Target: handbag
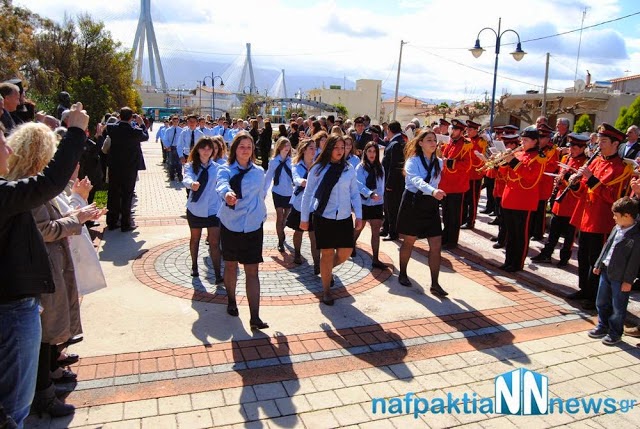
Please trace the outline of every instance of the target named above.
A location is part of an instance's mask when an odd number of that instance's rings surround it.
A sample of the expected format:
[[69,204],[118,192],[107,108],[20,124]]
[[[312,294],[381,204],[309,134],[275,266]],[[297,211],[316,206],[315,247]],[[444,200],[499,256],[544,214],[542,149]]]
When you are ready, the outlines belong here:
[[85,295],[107,287],[106,280],[99,261],[97,253],[92,242],[87,228],[83,226],[81,234],[68,237],[68,241],[72,260],[74,268],[74,273],[78,290],[81,295]]

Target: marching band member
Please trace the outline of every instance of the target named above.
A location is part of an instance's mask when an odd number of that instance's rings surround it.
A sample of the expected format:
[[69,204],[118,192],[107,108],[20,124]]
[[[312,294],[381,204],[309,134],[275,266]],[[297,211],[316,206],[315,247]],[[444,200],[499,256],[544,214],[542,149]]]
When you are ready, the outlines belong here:
[[[543,239],[546,225],[546,211],[547,203],[551,197],[554,187],[554,177],[547,175],[543,175],[540,181],[539,188],[540,192],[537,209],[531,216],[530,234],[533,240],[539,241]],[[539,137],[539,141],[541,157],[545,162],[545,173],[557,173],[558,169],[559,153],[558,149],[551,143],[551,136],[554,130],[545,124],[541,124],[537,126]]]
[[444,165],[442,173],[442,179],[440,185],[446,196],[442,201],[442,215],[444,223],[442,238],[442,248],[447,249],[453,249],[457,247],[462,219],[462,211],[463,195],[469,188],[469,182],[471,166],[472,143],[464,141],[463,133],[466,125],[458,119],[452,119],[452,129],[450,142],[445,144],[442,151]]
[[463,212],[462,216],[464,224],[461,227],[461,229],[474,229],[478,205],[484,172],[478,170],[483,164],[483,160],[475,155],[475,151],[485,155],[488,144],[485,140],[480,137],[478,131],[481,125],[470,120],[466,120],[468,141],[473,145],[471,151],[471,162],[469,190],[464,194],[463,205]]
[[[570,224],[571,217],[578,201],[576,192],[569,189],[561,201],[554,201],[552,208],[552,215],[549,234],[547,242],[539,255],[531,258],[531,262],[544,263],[552,263],[551,257],[560,238],[563,237],[563,245],[560,251],[560,260],[557,267],[563,267],[567,265],[571,257],[572,248],[575,238],[575,227]],[[556,184],[559,195],[565,190],[567,186],[567,182],[573,171],[576,171],[583,166],[587,159],[585,152],[589,137],[574,133],[568,134],[568,139],[570,146],[570,153],[562,158],[561,163],[569,166],[569,169],[565,168],[561,169],[559,175],[556,179]]]
[[[496,218],[488,224],[499,226],[498,227],[498,234],[495,236],[490,238],[491,241],[495,241],[493,248],[497,249],[505,247],[506,231],[502,206],[502,198],[507,181],[508,167],[503,165],[492,169],[495,180],[493,192],[495,203],[495,208]],[[505,135],[501,138],[506,148],[511,151],[515,151],[519,146],[520,142],[518,134],[512,135]]]
[[601,153],[595,155],[570,177],[569,181],[578,198],[578,202],[569,222],[578,229],[579,234],[578,251],[579,291],[569,295],[568,299],[583,299],[583,309],[595,309],[595,302],[599,281],[599,276],[593,273],[592,269],[601,251],[606,239],[614,224],[611,214],[611,208],[614,202],[622,196],[626,189],[634,168],[624,163],[618,154],[618,147],[625,138],[625,134],[607,123],[602,123],[598,129],[598,145]]
[[539,134],[534,125],[526,128],[521,132],[522,150],[516,154],[511,154],[504,160],[507,162],[506,185],[501,202],[504,216],[506,231],[506,257],[505,262],[500,268],[508,272],[522,271],[529,246],[529,236],[528,232],[530,217],[537,207],[539,191],[539,182],[544,171],[544,161],[539,155],[538,143]]

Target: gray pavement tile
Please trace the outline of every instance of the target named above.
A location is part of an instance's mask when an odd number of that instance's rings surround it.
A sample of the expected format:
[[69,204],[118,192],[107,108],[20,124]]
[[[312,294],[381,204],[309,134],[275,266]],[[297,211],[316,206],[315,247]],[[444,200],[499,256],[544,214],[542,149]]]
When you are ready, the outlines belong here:
[[107,378],[105,379],[100,379],[85,381],[79,381],[75,387],[75,390],[84,390],[95,389],[114,385],[114,378]]
[[163,371],[154,373],[142,374],[140,376],[140,382],[142,383],[146,382],[164,380],[178,378],[175,370],[169,371]]
[[247,367],[250,368],[258,368],[271,366],[280,365],[281,363],[279,359],[277,358],[268,358],[266,359],[261,359],[247,362]]
[[119,385],[135,384],[140,382],[140,378],[138,374],[134,374],[136,375],[122,376],[115,377],[114,381],[114,385],[118,386]]
[[317,360],[332,358],[339,357],[343,356],[343,355],[340,350],[329,350],[327,351],[315,352],[311,353],[311,355],[312,359]]
[[177,377],[180,378],[197,376],[202,375],[210,374],[212,371],[211,367],[207,366],[203,367],[198,367],[194,368],[182,369],[177,370]]

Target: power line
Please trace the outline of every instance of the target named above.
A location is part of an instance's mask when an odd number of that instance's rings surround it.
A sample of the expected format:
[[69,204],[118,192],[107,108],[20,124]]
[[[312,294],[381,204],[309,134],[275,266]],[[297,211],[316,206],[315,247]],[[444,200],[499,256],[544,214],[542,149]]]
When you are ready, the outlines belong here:
[[[522,40],[521,43],[534,42],[547,39],[561,36],[581,31],[581,27],[576,29],[570,30],[549,35],[525,40]],[[623,16],[615,18],[610,20],[604,21],[588,26],[582,28],[582,30],[586,30],[594,28],[614,22],[629,18],[638,15],[640,15],[640,11]],[[412,45],[415,47],[419,47],[427,49],[442,50],[468,50],[470,47],[448,47],[426,46]],[[502,43],[501,46],[516,45],[517,42],[513,42],[511,43]],[[495,47],[495,45],[488,45],[487,48]]]
[[[493,71],[489,71],[471,66],[445,57],[434,53],[424,49],[418,47],[414,45],[408,45],[422,51],[428,54],[444,60],[458,65],[464,67],[480,72],[490,75],[493,75]],[[498,75],[500,78],[528,85],[542,88],[543,85],[535,84],[528,82],[512,78],[502,75]],[[564,91],[559,89],[553,88],[547,88],[558,92],[562,92]]]

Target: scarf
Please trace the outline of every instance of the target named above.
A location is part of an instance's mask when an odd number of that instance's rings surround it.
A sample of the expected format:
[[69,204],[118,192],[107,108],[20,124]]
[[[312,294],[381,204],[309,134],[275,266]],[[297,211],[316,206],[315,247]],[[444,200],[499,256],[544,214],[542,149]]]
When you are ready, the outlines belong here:
[[[229,184],[231,189],[236,195],[236,199],[243,199],[242,192],[242,180],[245,175],[253,168],[253,164],[250,167],[244,170],[239,168],[239,173],[234,176],[230,179]],[[227,206],[232,209],[235,210],[235,206]]]
[[292,178],[292,172],[290,168],[286,165],[286,159],[285,161],[281,161],[279,165],[276,168],[274,174],[274,180],[273,182],[275,186],[278,186],[280,181],[280,176],[283,169],[283,167],[285,171],[290,178]]
[[318,206],[315,212],[320,215],[323,213],[328,203],[332,190],[337,183],[344,169],[344,163],[333,164],[332,162],[327,170],[314,195],[318,200]]
[[[294,191],[294,195],[296,196],[303,192],[305,188],[301,186],[297,186]],[[305,170],[305,173],[303,177],[303,179],[307,179],[308,177],[308,171],[305,165],[303,163],[302,165]]]
[[208,183],[209,176],[208,171],[211,165],[210,163],[207,167],[203,167],[197,179],[200,184],[200,186],[197,191],[194,191],[191,193],[192,197],[192,202],[198,202],[204,191]]

